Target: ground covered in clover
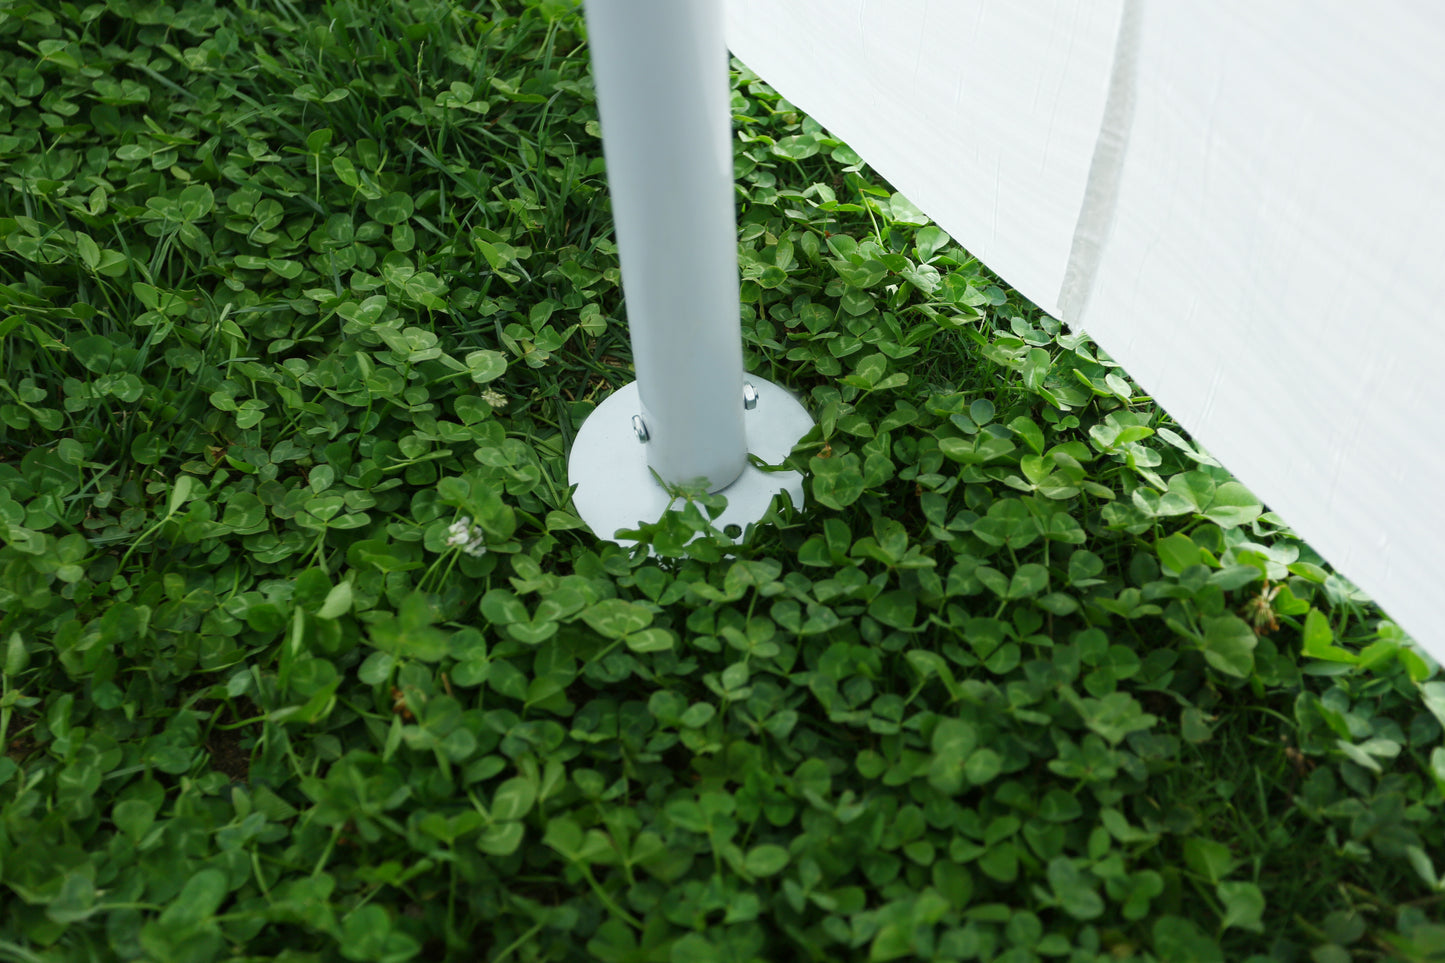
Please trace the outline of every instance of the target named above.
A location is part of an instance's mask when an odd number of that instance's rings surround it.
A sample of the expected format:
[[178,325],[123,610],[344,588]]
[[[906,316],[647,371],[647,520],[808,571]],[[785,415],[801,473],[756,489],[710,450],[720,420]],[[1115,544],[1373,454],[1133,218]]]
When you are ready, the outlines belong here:
[[1099,348],[1029,306],[818,126],[736,64],[733,100],[747,365],[799,393],[819,422],[790,459],[807,477],[806,505],[779,508],[736,549],[706,530],[715,503],[683,493],[670,521],[638,530],[655,555],[597,542],[571,511],[564,455],[587,412],[631,375],[582,22],[568,1],[4,2],[0,13],[0,960],[565,961],[1032,960],[1427,960],[1443,955],[1445,680],[1377,609],[1180,431]]

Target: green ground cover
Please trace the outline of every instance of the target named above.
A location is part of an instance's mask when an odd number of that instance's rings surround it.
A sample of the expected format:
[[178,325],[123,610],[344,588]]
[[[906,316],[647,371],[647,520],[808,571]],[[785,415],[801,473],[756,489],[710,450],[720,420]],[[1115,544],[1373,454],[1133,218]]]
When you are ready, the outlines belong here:
[[628,348],[581,22],[568,2],[141,2],[2,2],[0,36],[0,960],[1007,960],[1420,960],[1445,958],[1444,681],[1388,621],[1162,414],[1098,348],[1026,304],[830,136],[740,67],[734,95],[747,365],[802,395],[820,423],[791,459],[810,479],[803,510],[780,508],[729,557],[702,497],[641,535],[655,557],[595,541],[570,509],[564,457],[577,424],[628,372]]

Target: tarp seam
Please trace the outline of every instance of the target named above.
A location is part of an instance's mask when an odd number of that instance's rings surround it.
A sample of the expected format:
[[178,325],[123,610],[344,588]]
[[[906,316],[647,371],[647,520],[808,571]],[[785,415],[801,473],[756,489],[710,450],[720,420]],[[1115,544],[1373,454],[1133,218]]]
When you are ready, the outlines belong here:
[[1137,73],[1142,28],[1143,0],[1123,0],[1113,65],[1103,113],[1058,300],[1060,319],[1073,326],[1083,318],[1113,225],[1137,97]]

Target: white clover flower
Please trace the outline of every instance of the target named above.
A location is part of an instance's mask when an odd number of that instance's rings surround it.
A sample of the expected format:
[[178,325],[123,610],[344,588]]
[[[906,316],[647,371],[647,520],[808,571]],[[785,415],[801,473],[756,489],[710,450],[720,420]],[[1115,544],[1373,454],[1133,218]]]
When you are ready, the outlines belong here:
[[492,388],[488,388],[482,391],[481,396],[482,400],[492,407],[498,409],[506,407],[508,403],[508,399],[499,392]]
[[459,547],[468,554],[474,557],[479,557],[486,553],[485,534],[479,526],[472,524],[469,516],[463,516],[452,524],[448,529],[449,535],[446,541],[447,547]]
[[446,544],[451,547],[464,545],[471,540],[471,521],[469,516],[463,516],[452,524],[449,528],[449,535]]

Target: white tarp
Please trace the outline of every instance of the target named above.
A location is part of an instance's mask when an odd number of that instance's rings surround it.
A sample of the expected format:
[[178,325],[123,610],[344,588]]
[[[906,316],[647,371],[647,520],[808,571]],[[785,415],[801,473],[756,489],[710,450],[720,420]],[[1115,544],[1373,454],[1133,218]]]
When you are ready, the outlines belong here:
[[728,0],[729,44],[739,58],[855,150],[950,234],[1041,308],[1088,332],[1195,437],[1344,574],[1358,583],[1437,658],[1445,657],[1445,626],[1433,616],[1441,579],[1430,560],[1445,537],[1445,428],[1426,398],[1445,361],[1445,5],[1419,0],[1361,4],[1344,0],[1216,0],[1208,4],[1116,0]]

